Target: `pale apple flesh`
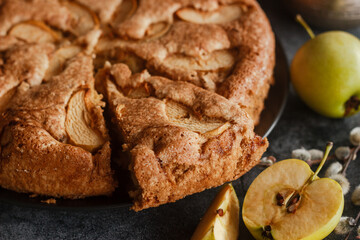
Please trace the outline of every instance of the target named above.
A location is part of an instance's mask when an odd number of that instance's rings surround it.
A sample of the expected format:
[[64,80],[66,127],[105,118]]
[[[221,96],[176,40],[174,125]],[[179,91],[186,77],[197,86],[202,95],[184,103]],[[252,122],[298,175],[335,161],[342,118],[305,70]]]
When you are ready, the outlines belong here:
[[65,123],[66,131],[69,137],[71,143],[75,145],[83,148],[88,151],[92,152],[104,144],[105,140],[100,134],[91,127],[91,117],[86,105],[87,100],[89,100],[85,98],[91,98],[90,94],[84,90],[80,90],[73,95],[68,103],[66,120]]
[[44,78],[47,82],[49,80],[54,76],[55,76],[60,73],[63,69],[67,60],[75,56],[82,51],[82,48],[78,46],[74,45],[70,45],[70,46],[63,47],[57,50],[53,55],[50,61],[49,66],[45,74]]
[[77,36],[80,36],[85,34],[91,30],[99,27],[99,20],[96,14],[91,10],[87,7],[79,3],[75,2],[69,2],[65,1],[67,2],[63,2],[63,5],[67,7],[67,8],[70,12],[72,16],[73,20],[71,32]]
[[30,43],[53,43],[61,39],[61,34],[53,30],[45,24],[43,22],[37,21],[28,21],[20,23],[19,23],[13,26],[10,30],[8,34],[15,37]]
[[239,225],[239,202],[234,189],[231,184],[225,184],[214,200],[197,227],[191,239],[192,240],[199,240],[197,239],[208,240],[212,239],[217,240],[223,239],[232,240],[237,240],[239,232],[238,233]]
[[219,24],[223,23],[230,22],[237,19],[241,16],[242,12],[242,9],[240,5],[228,5],[226,6],[222,6],[217,9],[216,10],[207,12],[192,8],[184,8],[177,11],[176,13],[179,18],[186,21],[195,23],[200,24]]
[[[289,240],[296,239],[323,239],[333,231],[339,221],[343,211],[344,201],[342,190],[339,184],[333,180],[326,178],[317,178],[309,183],[309,180],[314,174],[308,165],[304,161],[293,159],[281,161],[264,171],[254,180],[248,191],[244,200],[243,209],[243,219],[246,226],[256,239],[271,239],[280,240],[285,239]],[[277,199],[277,194],[285,189],[287,191],[291,189],[300,194],[301,198],[295,212],[289,212],[286,201],[281,207]]]
[[160,22],[152,24],[151,24],[146,31],[144,40],[153,40],[162,36],[170,29],[171,25],[171,23],[169,22]]
[[185,56],[172,55],[166,58],[163,65],[171,69],[172,68],[177,68],[190,70],[201,71],[216,71],[229,69],[233,66],[235,62],[235,58],[233,53],[229,50],[220,50],[212,52],[206,59],[196,59],[191,57]]
[[113,17],[113,19],[112,24],[116,25],[119,24],[130,17],[134,14],[137,8],[137,0],[123,0],[120,5]]
[[198,133],[202,134],[206,137],[213,137],[219,135],[230,127],[231,125],[230,123],[222,121],[218,119],[208,119],[203,117],[201,118],[194,113],[189,109],[182,105],[173,101],[169,100],[165,101],[166,109],[166,114],[170,122],[175,125],[181,127],[185,128]]

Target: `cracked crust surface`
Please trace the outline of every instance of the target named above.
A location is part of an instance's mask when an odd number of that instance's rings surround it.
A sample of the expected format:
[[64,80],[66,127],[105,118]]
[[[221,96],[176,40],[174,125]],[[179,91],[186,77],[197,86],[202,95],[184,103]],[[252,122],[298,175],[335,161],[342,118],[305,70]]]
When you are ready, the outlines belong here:
[[38,20],[43,21],[54,27],[64,30],[70,30],[71,15],[67,8],[61,5],[59,1],[35,0],[28,1],[20,0],[11,0],[9,1],[4,1],[0,9],[0,35],[4,36],[9,30],[12,26],[18,23],[29,20]]
[[133,209],[137,211],[180,199],[188,195],[238,178],[256,164],[268,145],[267,140],[255,135],[253,131],[253,123],[248,114],[237,105],[218,95],[207,91],[188,83],[172,81],[161,77],[151,76],[146,72],[130,75],[129,69],[124,65],[115,65],[104,70],[97,76],[97,80],[105,83],[103,88],[108,101],[114,124],[123,142],[123,149],[130,154],[130,163],[129,168],[132,174],[135,187],[130,193],[135,200]]
[[[131,156],[130,160],[122,159],[124,165],[128,163],[134,180],[134,187],[131,193],[135,200],[134,209],[139,210],[177,200],[191,194],[238,178],[256,164],[269,143],[254,134],[253,129],[258,122],[268,90],[273,79],[272,72],[274,64],[274,37],[268,20],[255,0],[168,0],[164,1],[148,0],[107,0],[103,1],[85,0],[64,1],[28,0],[2,0],[0,4],[0,115],[0,186],[22,192],[30,192],[58,197],[78,198],[95,195],[109,194],[114,191],[116,185],[110,165],[110,145],[102,111],[103,104],[96,91],[104,93],[124,150]],[[82,141],[82,135],[97,136],[95,141]],[[95,92],[93,64],[98,75]],[[83,129],[72,134],[73,129]]]
[[[269,88],[273,81],[273,69],[275,62],[275,42],[271,27],[265,15],[255,0],[239,0],[219,1],[215,0],[193,1],[161,1],[161,4],[154,4],[151,0],[139,2],[138,8],[132,16],[113,27],[113,31],[122,37],[105,37],[101,39],[97,49],[98,53],[116,48],[126,52],[131,52],[140,58],[146,60],[146,67],[154,74],[159,74],[174,80],[186,81],[211,91],[216,92],[246,109],[254,120],[256,125],[259,121],[260,114],[264,107],[263,103],[267,95]],[[187,7],[199,11],[216,11],[222,7],[227,5],[241,6],[241,15],[236,19],[228,22],[203,24],[194,23],[180,19],[176,16],[176,12]],[[230,67],[219,69],[207,62],[219,50],[232,53],[234,59]],[[170,25],[169,29],[153,39],[148,40],[146,33],[150,26],[164,22]],[[203,66],[209,65],[199,69],[190,69],[180,61],[176,61],[169,66],[165,64],[175,57],[181,58],[191,64],[198,63]],[[225,61],[220,58],[217,62]],[[159,10],[162,14],[156,14]]]
[[114,191],[116,184],[113,178],[110,166],[110,147],[109,138],[106,131],[101,109],[94,110],[96,121],[95,126],[101,126],[98,130],[107,141],[93,154],[80,147],[70,144],[65,127],[66,110],[68,101],[77,89],[92,89],[94,82],[92,68],[92,61],[90,57],[79,55],[67,63],[65,70],[46,83],[32,87],[24,81],[18,88],[6,111],[2,113],[2,120],[0,124],[1,133],[0,178],[1,187],[21,192],[27,192],[58,197],[75,198],[98,195],[109,195]]

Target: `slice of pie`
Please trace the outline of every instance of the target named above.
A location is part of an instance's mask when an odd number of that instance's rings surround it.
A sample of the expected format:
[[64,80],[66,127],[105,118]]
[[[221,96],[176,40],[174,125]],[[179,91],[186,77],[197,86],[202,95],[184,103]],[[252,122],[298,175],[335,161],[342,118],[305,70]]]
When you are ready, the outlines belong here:
[[113,122],[119,137],[123,143],[122,148],[130,155],[130,162],[129,166],[134,184],[134,189],[129,193],[134,199],[133,209],[137,211],[169,202],[173,202],[186,196],[223,183],[237,179],[255,165],[267,146],[267,140],[255,135],[253,131],[253,122],[246,112],[236,104],[220,96],[185,82],[172,81],[162,77],[152,76],[146,71],[132,75],[130,69],[124,64],[117,64],[110,67],[109,65],[98,73],[96,82],[101,82],[113,117]]

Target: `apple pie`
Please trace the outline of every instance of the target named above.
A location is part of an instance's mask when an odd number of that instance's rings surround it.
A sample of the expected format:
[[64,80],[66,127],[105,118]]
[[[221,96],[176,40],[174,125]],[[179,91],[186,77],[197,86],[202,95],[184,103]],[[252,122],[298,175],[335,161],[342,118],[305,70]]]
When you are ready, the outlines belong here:
[[[267,139],[256,135],[253,130],[259,119],[270,86],[273,82],[274,52],[274,37],[268,20],[255,0],[138,0],[75,0],[1,0],[0,8],[0,187],[20,192],[73,199],[101,195],[110,195],[118,188],[129,189],[129,194],[134,200],[133,209],[137,211],[175,201],[188,195],[237,179],[258,163],[268,144]],[[125,187],[119,179],[114,164],[128,169],[133,184]],[[113,159],[116,152],[123,152],[121,159]]]

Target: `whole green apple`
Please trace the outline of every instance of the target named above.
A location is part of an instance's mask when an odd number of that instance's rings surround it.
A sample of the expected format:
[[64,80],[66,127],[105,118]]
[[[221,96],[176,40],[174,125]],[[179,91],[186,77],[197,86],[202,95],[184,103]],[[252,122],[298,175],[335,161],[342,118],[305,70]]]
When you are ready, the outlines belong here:
[[292,83],[301,99],[312,109],[321,114],[328,117],[339,118],[352,115],[359,111],[360,97],[360,40],[356,37],[348,33],[341,31],[329,31],[315,37],[304,44],[297,52],[292,62],[290,71]]

